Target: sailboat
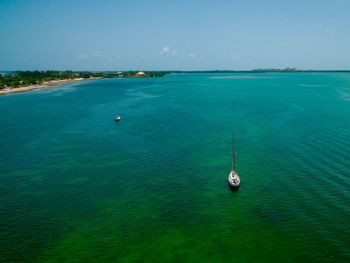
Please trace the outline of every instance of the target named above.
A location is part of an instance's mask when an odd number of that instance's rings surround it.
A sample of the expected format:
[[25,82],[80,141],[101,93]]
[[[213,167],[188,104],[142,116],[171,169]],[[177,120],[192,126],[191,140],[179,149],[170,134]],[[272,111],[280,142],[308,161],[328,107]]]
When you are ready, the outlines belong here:
[[228,177],[228,182],[229,186],[233,189],[238,189],[238,188],[240,185],[240,178],[237,173],[236,170],[235,156],[234,149],[234,139],[233,137],[232,146],[232,167]]

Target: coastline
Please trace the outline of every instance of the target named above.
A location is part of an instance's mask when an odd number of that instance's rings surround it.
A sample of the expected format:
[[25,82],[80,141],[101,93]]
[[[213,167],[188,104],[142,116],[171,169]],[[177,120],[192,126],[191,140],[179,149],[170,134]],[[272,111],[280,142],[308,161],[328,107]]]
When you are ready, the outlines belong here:
[[80,78],[68,79],[58,80],[46,81],[39,84],[32,85],[15,88],[8,87],[0,90],[0,95],[4,95],[10,93],[16,93],[28,91],[37,89],[41,89],[50,87],[62,84],[68,83],[79,82],[77,81],[88,80],[99,79],[98,77],[94,77],[92,78]]

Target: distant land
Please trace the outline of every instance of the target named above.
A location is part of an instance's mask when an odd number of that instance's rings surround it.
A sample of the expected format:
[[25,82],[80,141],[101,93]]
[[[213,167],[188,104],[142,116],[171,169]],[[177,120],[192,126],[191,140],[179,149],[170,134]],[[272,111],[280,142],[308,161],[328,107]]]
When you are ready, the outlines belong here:
[[3,94],[17,92],[21,92],[29,90],[37,89],[69,82],[75,82],[75,81],[104,78],[144,78],[161,77],[165,75],[165,72],[150,72],[134,71],[118,72],[114,72],[76,71],[56,71],[50,70],[48,71],[6,71],[0,72],[0,95]]
[[147,78],[162,77],[167,74],[176,73],[300,73],[337,72],[350,73],[350,70],[300,70],[296,68],[287,67],[283,69],[266,69],[240,70],[176,70],[142,71],[59,71],[55,70],[39,71],[0,71],[0,95],[3,94],[15,92],[19,92],[61,84],[68,82],[73,82],[83,80],[105,78]]
[[287,67],[287,68],[282,69],[278,69],[272,68],[268,69],[260,68],[262,69],[244,70],[182,70],[164,71],[160,71],[158,72],[177,73],[276,73],[274,72],[279,73],[279,72],[283,73],[306,72],[304,73],[311,72],[345,72],[350,73],[350,70],[312,70],[314,69],[307,70],[303,70],[295,68],[291,68]]

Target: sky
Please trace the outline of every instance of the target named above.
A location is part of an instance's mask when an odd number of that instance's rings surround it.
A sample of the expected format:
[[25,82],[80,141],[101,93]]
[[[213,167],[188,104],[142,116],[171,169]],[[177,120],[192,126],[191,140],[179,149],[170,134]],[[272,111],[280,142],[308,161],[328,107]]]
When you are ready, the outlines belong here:
[[0,70],[46,70],[50,69],[65,70],[212,70],[219,69],[246,70],[260,68],[275,68],[296,67],[300,69],[350,69],[350,0],[217,0],[213,1],[201,0],[150,0],[146,1],[132,0],[97,1],[81,0],[70,1],[32,0],[0,0]]

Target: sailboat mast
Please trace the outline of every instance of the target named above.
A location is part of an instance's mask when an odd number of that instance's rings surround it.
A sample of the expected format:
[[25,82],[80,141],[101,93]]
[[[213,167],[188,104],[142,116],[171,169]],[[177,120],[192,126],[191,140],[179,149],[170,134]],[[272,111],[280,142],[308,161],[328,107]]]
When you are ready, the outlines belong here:
[[234,135],[232,138],[232,170],[234,170],[235,172],[236,168],[235,159],[234,144]]

